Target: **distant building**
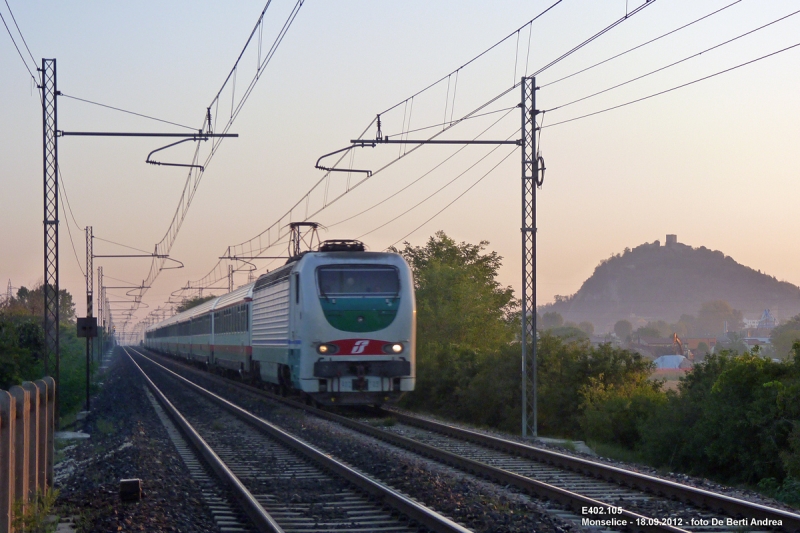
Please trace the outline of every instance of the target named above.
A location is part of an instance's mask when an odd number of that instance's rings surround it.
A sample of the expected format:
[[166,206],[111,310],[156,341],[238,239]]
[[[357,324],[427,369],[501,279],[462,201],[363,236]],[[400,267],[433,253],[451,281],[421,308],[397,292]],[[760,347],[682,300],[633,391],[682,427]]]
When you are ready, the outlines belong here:
[[773,329],[778,325],[778,321],[771,313],[769,309],[765,309],[760,318],[756,319],[744,319],[745,332],[745,336],[749,338],[769,338]]
[[777,321],[771,313],[769,309],[765,309],[758,323],[758,329],[773,329],[778,325]]
[[694,351],[699,349],[699,343],[705,343],[709,348],[712,352],[716,344],[717,339],[713,337],[711,338],[688,338],[684,341],[690,350]]
[[683,369],[690,368],[692,365],[690,361],[685,357],[681,355],[664,355],[659,357],[654,361],[657,370],[670,369]]

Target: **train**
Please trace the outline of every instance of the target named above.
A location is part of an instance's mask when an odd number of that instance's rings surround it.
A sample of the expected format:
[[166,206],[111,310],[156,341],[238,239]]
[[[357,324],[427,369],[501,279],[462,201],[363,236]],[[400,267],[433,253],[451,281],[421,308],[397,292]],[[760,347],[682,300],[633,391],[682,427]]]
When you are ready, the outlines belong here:
[[307,251],[290,258],[286,264],[233,291],[203,303],[146,328],[143,343],[149,349],[188,361],[218,372],[233,373],[285,395],[293,392],[318,405],[379,405],[396,402],[406,393],[414,390],[416,378],[416,309],[412,272],[404,258],[396,253],[366,251],[360,241],[323,241],[315,251]]

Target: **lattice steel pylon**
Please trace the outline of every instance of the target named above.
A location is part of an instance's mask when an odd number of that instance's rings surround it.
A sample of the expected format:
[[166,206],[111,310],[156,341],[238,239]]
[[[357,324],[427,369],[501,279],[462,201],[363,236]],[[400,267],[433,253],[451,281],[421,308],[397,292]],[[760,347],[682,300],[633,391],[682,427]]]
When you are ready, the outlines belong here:
[[44,298],[44,373],[48,375],[51,356],[55,360],[54,377],[56,385],[55,416],[58,421],[58,404],[60,360],[59,333],[59,266],[58,243],[58,162],[57,107],[56,59],[42,59],[41,78],[43,117],[43,166],[44,188],[44,280],[43,288]]
[[521,81],[522,139],[521,161],[522,165],[522,289],[521,332],[522,370],[522,435],[527,437],[530,428],[533,437],[538,435],[537,404],[537,348],[536,325],[536,191],[543,183],[539,178],[540,160],[536,147],[536,117],[535,96],[536,86],[534,77],[523,77]]

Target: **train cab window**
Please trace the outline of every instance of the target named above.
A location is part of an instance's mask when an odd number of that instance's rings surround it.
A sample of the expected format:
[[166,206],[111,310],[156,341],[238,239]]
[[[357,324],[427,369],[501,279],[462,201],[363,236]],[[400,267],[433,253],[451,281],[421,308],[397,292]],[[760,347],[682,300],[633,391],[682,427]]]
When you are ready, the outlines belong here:
[[392,266],[374,265],[330,265],[317,268],[318,287],[321,297],[366,296],[395,297],[399,294],[399,274],[397,268]]

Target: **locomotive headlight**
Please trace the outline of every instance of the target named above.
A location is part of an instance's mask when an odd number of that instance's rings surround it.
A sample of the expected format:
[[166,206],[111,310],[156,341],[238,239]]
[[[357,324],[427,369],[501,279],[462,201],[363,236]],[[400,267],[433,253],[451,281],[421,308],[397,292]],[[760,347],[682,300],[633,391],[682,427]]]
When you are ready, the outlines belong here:
[[332,355],[338,352],[338,348],[335,344],[325,343],[321,343],[316,348],[318,353],[322,355]]
[[383,351],[388,354],[399,354],[403,352],[404,348],[403,343],[390,343],[383,346]]

